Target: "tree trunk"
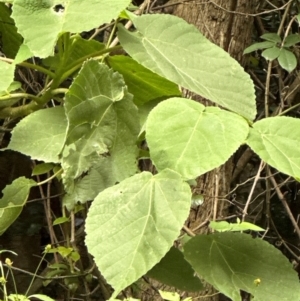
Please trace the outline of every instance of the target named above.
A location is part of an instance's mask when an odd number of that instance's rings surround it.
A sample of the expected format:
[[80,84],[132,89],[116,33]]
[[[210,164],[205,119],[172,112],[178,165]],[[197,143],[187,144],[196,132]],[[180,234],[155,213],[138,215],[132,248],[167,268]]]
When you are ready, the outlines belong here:
[[[255,13],[255,8],[258,4],[260,0],[223,0],[205,1],[201,0],[181,2],[177,0],[171,0],[167,2],[167,8],[165,12],[175,15],[184,19],[189,23],[194,24],[200,31],[204,35],[211,41],[222,48],[243,65],[245,64],[243,53],[244,49],[251,44],[251,36],[253,28],[253,17],[248,15]],[[193,188],[195,192],[204,196],[204,200],[202,204],[196,208],[192,208],[190,214],[187,224],[190,230],[197,234],[209,233],[208,221],[227,217],[229,201],[226,198],[230,190],[233,168],[233,161],[231,158],[227,163],[220,167],[197,178],[197,186]],[[144,284],[138,283],[136,285],[140,288],[138,293],[128,292],[129,294],[142,299],[144,301],[149,300],[162,300],[157,294],[157,289],[168,291],[174,290],[174,288],[165,286],[155,281],[151,280],[146,288]],[[196,297],[195,300],[216,301],[223,301],[229,299],[219,294],[210,284],[205,284],[205,289],[199,293],[194,294],[183,292],[179,292],[182,300],[187,297]],[[214,105],[209,101],[184,89],[183,94],[184,97],[193,99],[207,105]]]
[[[251,44],[251,36],[253,28],[253,18],[247,14],[253,14],[259,1],[239,0],[215,0],[213,3],[209,1],[190,1],[179,4],[173,6],[172,14],[180,17],[184,19],[189,23],[194,24],[200,31],[204,35],[211,41],[222,48],[243,65],[245,64],[243,53],[244,49]],[[233,167],[231,158],[226,164],[198,178],[195,189],[197,193],[203,194],[205,202],[196,209],[192,209],[187,226],[195,233],[206,233],[209,231],[207,225],[209,220],[221,219],[227,216],[229,202],[225,199],[230,190]],[[211,301],[224,300],[213,288],[212,286],[207,284],[204,291],[200,292],[203,298],[205,294],[205,301]],[[204,104],[211,104],[210,102],[188,91],[186,91],[184,96],[199,101]],[[176,4],[177,0],[172,0],[167,3],[172,3]]]

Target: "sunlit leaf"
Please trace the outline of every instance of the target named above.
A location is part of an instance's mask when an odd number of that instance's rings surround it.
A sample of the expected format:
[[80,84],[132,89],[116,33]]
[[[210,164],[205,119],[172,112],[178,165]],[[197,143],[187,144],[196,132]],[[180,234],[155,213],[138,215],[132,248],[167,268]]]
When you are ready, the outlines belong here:
[[20,152],[29,156],[33,159],[41,160],[42,161],[55,163],[59,162],[59,155],[62,149],[65,139],[67,126],[67,122],[63,107],[55,107],[37,111],[22,119],[17,125],[12,132],[12,137],[10,142],[8,148]]
[[182,98],[171,98],[159,104],[150,112],[146,126],[146,137],[150,150],[150,156],[158,170],[162,170],[166,168],[170,168],[178,172],[186,179],[193,179],[202,174],[219,166],[229,158],[245,140],[248,134],[249,127],[245,119],[236,114],[214,107],[205,107],[201,104],[191,100]]
[[263,160],[280,171],[294,177],[300,177],[300,154],[298,150],[300,149],[300,120],[294,118],[281,116],[283,117],[272,117],[264,119],[254,123],[253,128],[251,128],[247,143],[260,157]]
[[152,15],[148,14],[140,17],[136,17],[132,20],[138,32],[133,32],[126,30],[123,26],[119,26],[118,36],[122,45],[132,58],[159,75],[163,76],[179,85],[192,91],[214,102],[251,120],[253,120],[256,114],[254,86],[249,76],[237,62],[232,58],[222,49],[212,43],[199,32],[196,27],[185,22],[184,20],[174,16],[165,14],[157,15]]
[[121,11],[124,10],[131,1],[127,0],[106,0],[96,1],[66,0],[59,1],[49,0],[50,1],[42,0],[14,0],[13,11],[12,16],[16,23],[19,33],[24,37],[24,41],[34,55],[43,58],[53,55],[54,51],[54,46],[60,33],[65,32],[79,33],[83,31],[88,31],[105,23],[109,23],[112,19],[116,19]]
[[168,251],[177,237],[183,224],[189,213],[191,195],[189,185],[184,182],[178,173],[166,170],[154,176],[147,171],[127,179],[117,185],[107,189],[100,193],[92,203],[86,222],[86,242],[89,251],[94,257],[97,265],[105,278],[115,290],[113,298],[124,288],[135,281],[153,267]]

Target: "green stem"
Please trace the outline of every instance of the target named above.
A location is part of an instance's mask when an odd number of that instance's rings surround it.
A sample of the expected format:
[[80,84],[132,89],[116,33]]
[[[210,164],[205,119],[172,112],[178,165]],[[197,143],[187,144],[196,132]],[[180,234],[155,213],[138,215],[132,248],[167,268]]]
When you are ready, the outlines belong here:
[[50,177],[43,181],[37,183],[37,186],[40,186],[50,181],[54,178],[59,174],[62,173],[63,169],[62,168],[60,169]]
[[290,111],[300,106],[300,103],[297,104],[291,107],[277,115],[277,116],[281,116],[284,115]]
[[[44,68],[38,65],[33,64],[28,62],[22,62],[17,64],[18,65],[32,69],[39,71],[53,78],[55,77],[55,73],[52,72],[47,69]],[[14,60],[12,59],[1,57],[0,56],[0,61],[3,61],[12,64],[14,63]]]
[[4,301],[5,301],[9,300],[7,298],[7,292],[6,283],[3,281],[7,281],[6,280],[3,267],[1,260],[0,263],[1,277],[3,282],[2,286],[3,285]]
[[11,107],[0,110],[0,119],[9,118],[7,117],[13,118],[22,117],[28,115],[33,112],[43,107],[41,106],[43,105],[38,104],[34,101],[33,101],[28,104],[22,106],[16,107]]
[[40,267],[47,253],[48,252],[44,252],[44,253],[37,267],[33,277],[32,278],[27,290],[25,294],[25,296],[27,296],[30,290],[31,286],[32,286],[35,279],[36,275],[37,274]]
[[9,100],[17,98],[22,98],[31,99],[35,101],[36,103],[40,103],[40,98],[35,96],[35,95],[24,93],[12,93],[14,94],[9,94],[4,96],[0,96],[0,101],[7,100]]
[[62,81],[66,79],[67,78],[78,69],[79,69],[84,61],[90,58],[95,58],[103,56],[103,54],[111,52],[122,48],[123,47],[119,45],[111,48],[104,49],[100,51],[95,52],[91,54],[89,54],[77,60],[70,65],[65,69],[69,70],[65,72],[62,77]]
[[69,89],[65,88],[58,88],[53,90],[52,89],[51,93],[53,96],[59,94],[63,94],[67,93]]

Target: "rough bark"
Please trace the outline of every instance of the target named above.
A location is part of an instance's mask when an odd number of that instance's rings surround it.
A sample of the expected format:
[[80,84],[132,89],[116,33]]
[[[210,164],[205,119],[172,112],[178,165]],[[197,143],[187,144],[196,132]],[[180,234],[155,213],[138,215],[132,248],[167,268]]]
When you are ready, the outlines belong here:
[[[239,0],[225,0],[205,1],[201,0],[197,1],[191,1],[180,3],[176,0],[170,0],[168,4],[174,3],[172,10],[168,12],[185,19],[189,23],[193,24],[210,40],[224,49],[234,58],[244,65],[243,50],[251,44],[251,37],[253,22],[253,17],[248,15],[255,13],[255,8],[259,1]],[[208,229],[207,225],[209,220],[218,219],[226,217],[229,203],[226,198],[230,190],[230,184],[232,176],[233,164],[231,159],[226,164],[202,176],[197,179],[197,185],[194,189],[205,197],[202,205],[195,209],[191,209],[190,217],[187,222],[187,226],[195,233],[208,233]],[[228,300],[216,292],[211,285],[205,284],[205,290],[198,294],[189,295],[189,296],[198,297],[207,301],[213,301]],[[184,96],[206,104],[214,105],[208,101],[188,91],[184,91]],[[144,294],[142,300],[150,300]],[[159,289],[172,290],[169,288],[161,288]],[[181,296],[188,296],[184,292]],[[154,296],[149,297],[153,300]]]

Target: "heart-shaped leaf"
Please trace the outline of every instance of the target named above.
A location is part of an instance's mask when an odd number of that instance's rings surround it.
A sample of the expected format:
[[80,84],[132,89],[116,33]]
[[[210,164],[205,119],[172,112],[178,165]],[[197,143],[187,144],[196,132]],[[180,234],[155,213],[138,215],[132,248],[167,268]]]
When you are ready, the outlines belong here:
[[150,156],[158,170],[169,168],[179,172],[185,179],[192,179],[210,170],[219,166],[229,158],[245,140],[248,134],[249,127],[245,119],[238,115],[215,107],[205,107],[201,104],[191,100],[182,98],[171,98],[159,104],[150,112],[146,126],[146,137],[150,150]]

